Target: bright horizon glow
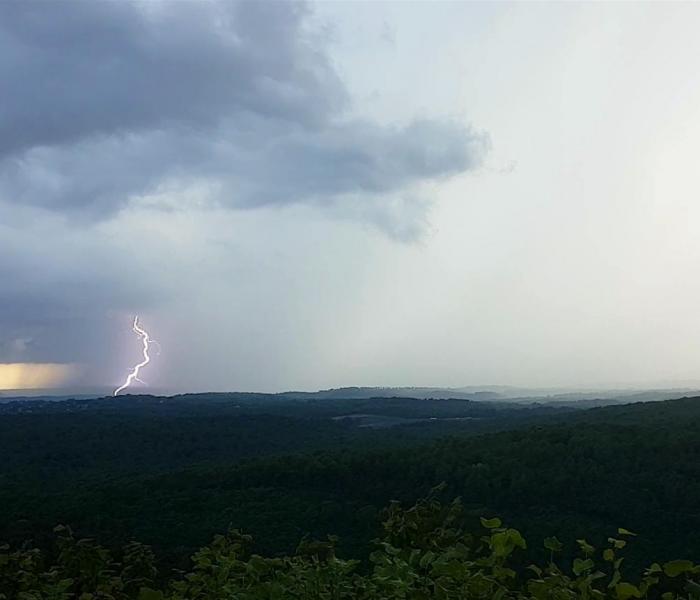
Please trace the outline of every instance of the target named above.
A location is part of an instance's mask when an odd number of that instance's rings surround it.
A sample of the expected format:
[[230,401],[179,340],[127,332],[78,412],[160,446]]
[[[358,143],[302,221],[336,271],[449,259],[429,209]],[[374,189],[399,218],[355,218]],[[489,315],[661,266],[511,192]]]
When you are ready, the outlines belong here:
[[60,386],[66,383],[75,372],[75,365],[54,363],[0,363],[0,390],[18,390],[47,388]]

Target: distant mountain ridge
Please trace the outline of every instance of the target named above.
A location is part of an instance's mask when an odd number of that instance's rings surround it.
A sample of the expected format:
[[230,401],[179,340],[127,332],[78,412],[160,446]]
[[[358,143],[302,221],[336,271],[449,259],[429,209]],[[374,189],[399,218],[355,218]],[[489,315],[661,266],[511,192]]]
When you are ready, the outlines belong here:
[[499,401],[532,403],[563,404],[574,402],[590,407],[611,404],[667,400],[688,396],[700,395],[700,390],[696,388],[632,389],[588,390],[570,390],[563,388],[522,388],[511,386],[468,386],[455,388],[445,387],[354,387],[333,388],[314,392],[305,392],[291,391],[274,395],[288,398],[301,399],[367,399],[375,397],[399,397],[429,399],[458,399],[480,401]]
[[[698,388],[634,389],[586,390],[569,390],[561,388],[547,388],[535,389],[493,385],[495,386],[435,387],[367,387],[355,386],[312,391],[288,391],[276,393],[254,392],[204,392],[173,394],[165,394],[159,389],[135,388],[132,395],[165,398],[174,398],[215,402],[242,400],[267,402],[341,400],[368,400],[374,398],[444,399],[525,404],[542,404],[586,408],[609,405],[674,399],[683,397],[700,395]],[[22,401],[49,402],[76,400],[105,399],[112,396],[103,390],[94,394],[86,393],[67,394],[52,390],[41,393],[41,389],[28,393],[0,391],[0,404]]]

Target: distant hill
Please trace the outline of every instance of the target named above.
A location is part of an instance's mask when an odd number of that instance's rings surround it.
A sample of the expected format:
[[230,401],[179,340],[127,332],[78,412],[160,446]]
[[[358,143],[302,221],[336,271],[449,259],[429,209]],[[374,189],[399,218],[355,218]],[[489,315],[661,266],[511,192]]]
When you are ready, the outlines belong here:
[[487,390],[454,388],[432,387],[344,387],[313,392],[298,392],[294,391],[284,392],[278,395],[289,398],[304,399],[312,398],[321,399],[349,399],[399,396],[425,399],[430,398],[445,398],[479,400],[502,400],[505,396],[499,393]]
[[[165,394],[156,389],[135,389],[134,397],[153,397],[176,398],[182,401],[224,403],[235,401],[270,403],[294,401],[355,400],[398,397],[420,399],[445,399],[528,404],[532,403],[581,408],[589,408],[606,405],[665,400],[700,395],[700,390],[691,388],[579,390],[557,388],[524,388],[508,386],[426,387],[364,387],[355,386],[312,391],[289,391],[277,393],[243,392],[210,392],[175,394]],[[58,390],[35,390],[30,392],[10,391],[0,391],[0,404],[21,401],[34,401],[53,402],[73,399],[82,400],[112,397],[104,390],[90,394],[86,389],[72,395]],[[129,393],[116,398],[125,398]]]

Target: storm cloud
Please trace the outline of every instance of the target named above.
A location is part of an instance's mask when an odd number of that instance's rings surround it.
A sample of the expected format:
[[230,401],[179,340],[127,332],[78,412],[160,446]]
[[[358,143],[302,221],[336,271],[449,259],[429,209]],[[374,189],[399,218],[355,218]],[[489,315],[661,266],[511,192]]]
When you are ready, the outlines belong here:
[[[0,6],[0,77],[8,91],[0,107],[0,200],[74,214],[80,219],[105,219],[134,203],[147,202],[174,190],[207,189],[198,199],[205,204],[235,208],[308,203],[321,208],[370,201],[380,208],[387,195],[407,193],[410,187],[465,172],[479,165],[489,146],[488,136],[451,120],[424,118],[406,123],[382,124],[352,115],[350,96],[333,66],[324,37],[307,25],[310,10],[305,4],[264,2],[130,3],[77,1],[66,3],[5,3]],[[408,209],[405,217],[393,210],[349,211],[372,221],[391,235],[415,238],[426,215]],[[424,200],[416,203],[422,210],[429,206]],[[167,208],[177,208],[171,197]],[[413,221],[405,226],[402,217]]]
[[[456,119],[428,114],[396,121],[373,119],[359,110],[333,59],[332,34],[315,16],[311,4],[287,2],[131,2],[72,0],[65,2],[0,2],[0,311],[0,363],[59,363],[88,365],[85,382],[108,381],[120,375],[119,335],[129,342],[128,315],[169,313],[175,323],[182,321],[179,312],[201,302],[217,303],[209,291],[215,287],[235,304],[242,289],[273,292],[262,276],[286,278],[274,265],[297,235],[289,228],[308,226],[295,215],[288,223],[275,220],[281,208],[309,215],[310,229],[326,246],[337,237],[332,227],[370,228],[391,241],[408,242],[421,238],[430,226],[433,184],[478,168],[490,148],[489,136]],[[281,315],[287,308],[255,301],[239,308],[242,328],[252,307]],[[305,287],[298,286],[296,302],[301,305]],[[254,221],[255,230],[237,224]],[[311,270],[303,280],[315,283]]]

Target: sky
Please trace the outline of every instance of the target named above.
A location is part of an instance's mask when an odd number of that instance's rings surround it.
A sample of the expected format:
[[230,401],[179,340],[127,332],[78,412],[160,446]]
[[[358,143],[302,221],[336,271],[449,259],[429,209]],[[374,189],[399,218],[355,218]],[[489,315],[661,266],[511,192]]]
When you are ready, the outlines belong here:
[[539,387],[668,386],[700,383],[700,235],[700,104],[698,3],[317,2],[61,2],[0,2],[0,388],[116,388],[140,356],[140,341],[130,328],[135,315],[161,345],[137,389],[179,391],[318,389],[345,386],[459,386],[496,384]]

